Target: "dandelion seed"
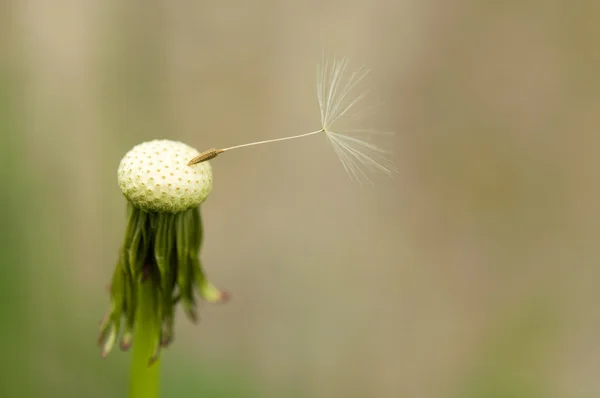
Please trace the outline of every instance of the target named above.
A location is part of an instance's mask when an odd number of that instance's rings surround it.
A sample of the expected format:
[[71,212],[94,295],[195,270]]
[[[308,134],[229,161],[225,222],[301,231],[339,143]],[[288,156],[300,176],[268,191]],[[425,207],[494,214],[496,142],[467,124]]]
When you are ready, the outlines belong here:
[[[296,139],[321,134],[325,135],[350,178],[360,182],[364,179],[370,181],[366,171],[381,172],[389,176],[397,171],[394,165],[386,156],[387,152],[370,142],[373,135],[378,134],[373,130],[338,130],[333,126],[343,118],[352,118],[372,111],[372,108],[362,109],[356,109],[358,104],[366,97],[368,91],[363,91],[356,95],[352,93],[370,72],[367,68],[361,67],[344,80],[348,64],[347,57],[331,62],[325,60],[317,67],[317,98],[320,112],[321,128],[312,132],[291,136],[248,143],[221,149],[211,149],[202,153],[189,161],[188,165],[200,163],[213,158],[221,153],[240,148]],[[368,136],[368,139],[357,138],[357,135]]]

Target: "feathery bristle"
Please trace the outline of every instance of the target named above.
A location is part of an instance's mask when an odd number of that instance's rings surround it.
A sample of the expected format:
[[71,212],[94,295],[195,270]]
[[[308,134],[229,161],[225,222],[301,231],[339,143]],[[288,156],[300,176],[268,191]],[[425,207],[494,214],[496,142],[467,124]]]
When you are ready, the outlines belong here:
[[398,170],[385,156],[386,151],[369,142],[350,135],[357,133],[376,133],[370,130],[335,131],[332,126],[343,117],[351,117],[350,112],[355,110],[357,104],[365,98],[367,91],[360,92],[356,97],[350,94],[364,78],[371,72],[363,67],[352,73],[343,84],[342,82],[349,62],[345,57],[332,63],[324,60],[323,64],[319,66],[317,74],[317,93],[323,130],[332,145],[335,152],[350,177],[360,182],[362,178],[369,180],[365,170],[382,172],[389,175]]

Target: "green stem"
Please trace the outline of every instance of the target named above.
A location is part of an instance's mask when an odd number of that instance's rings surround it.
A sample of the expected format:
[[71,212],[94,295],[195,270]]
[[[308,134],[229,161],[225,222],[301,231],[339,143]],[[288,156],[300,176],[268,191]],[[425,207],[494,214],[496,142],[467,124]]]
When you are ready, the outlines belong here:
[[137,288],[138,292],[134,334],[129,398],[159,398],[159,381],[160,359],[158,359],[149,366],[150,359],[154,356],[156,348],[156,337],[158,334],[155,310],[155,295],[153,283],[150,277],[143,281],[138,282]]

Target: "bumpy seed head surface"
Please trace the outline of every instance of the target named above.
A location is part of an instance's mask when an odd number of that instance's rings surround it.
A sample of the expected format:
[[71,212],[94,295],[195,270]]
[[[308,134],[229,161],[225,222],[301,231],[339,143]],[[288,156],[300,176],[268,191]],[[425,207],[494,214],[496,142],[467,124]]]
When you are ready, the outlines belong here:
[[155,140],[140,144],[131,149],[122,159],[118,169],[118,183],[123,193],[135,207],[148,211],[177,213],[199,205],[207,198],[212,189],[212,170],[208,161],[189,166],[187,164],[189,160],[199,155],[197,150],[181,142],[165,140]]

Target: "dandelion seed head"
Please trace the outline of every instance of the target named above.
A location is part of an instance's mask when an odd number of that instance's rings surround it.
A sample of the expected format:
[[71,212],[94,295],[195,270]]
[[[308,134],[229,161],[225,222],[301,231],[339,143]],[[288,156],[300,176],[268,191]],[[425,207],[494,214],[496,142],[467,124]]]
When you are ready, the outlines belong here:
[[121,160],[118,170],[118,183],[123,193],[129,201],[138,207],[150,211],[160,211],[179,212],[201,204],[208,196],[212,189],[212,170],[209,161],[197,165],[187,166],[189,159],[199,155],[198,151],[184,143],[166,140],[155,140],[140,144],[131,149]]

